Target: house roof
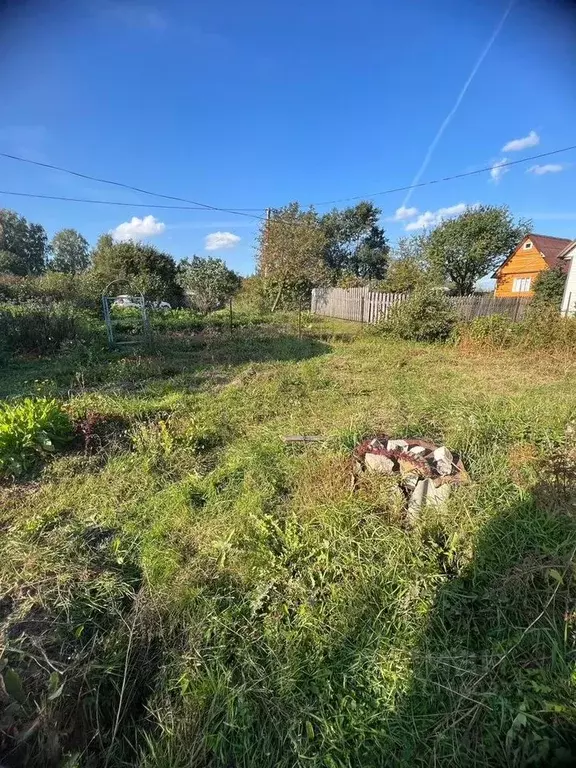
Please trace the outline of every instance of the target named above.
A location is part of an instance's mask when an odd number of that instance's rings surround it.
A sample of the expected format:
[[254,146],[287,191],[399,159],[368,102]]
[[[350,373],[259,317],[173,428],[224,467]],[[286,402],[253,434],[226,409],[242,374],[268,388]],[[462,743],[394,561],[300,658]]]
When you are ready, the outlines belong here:
[[571,250],[575,247],[576,247],[576,239],[571,241],[570,241],[568,245],[559,253],[557,258],[560,259],[565,259],[569,255]]
[[540,252],[550,268],[557,266],[567,267],[566,263],[558,257],[566,247],[573,242],[568,238],[560,238],[533,234],[528,235],[533,243]]
[[550,236],[528,233],[522,240],[514,250],[495,271],[492,277],[496,278],[500,269],[508,262],[525,240],[530,239],[536,248],[542,255],[547,265],[551,268],[559,265],[566,274],[569,268],[569,263],[559,257],[562,252],[568,248],[574,241],[568,238],[561,238]]

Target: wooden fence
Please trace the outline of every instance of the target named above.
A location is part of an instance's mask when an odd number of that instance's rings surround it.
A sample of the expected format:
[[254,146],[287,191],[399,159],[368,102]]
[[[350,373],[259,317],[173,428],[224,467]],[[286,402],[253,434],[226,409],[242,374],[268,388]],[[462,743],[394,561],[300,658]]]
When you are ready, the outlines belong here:
[[391,308],[407,298],[408,294],[398,293],[387,293],[371,291],[364,287],[347,289],[333,288],[316,288],[312,290],[311,311],[315,314],[360,322],[375,323],[388,318]]
[[[316,288],[312,290],[311,313],[342,319],[375,324],[388,318],[392,307],[406,299],[409,293],[388,293],[372,291],[364,287],[347,289],[333,288]],[[515,320],[521,320],[530,302],[530,298],[497,298],[491,295],[480,295],[465,297],[450,297],[461,319],[467,321],[479,317],[497,314],[505,315]]]
[[532,299],[523,297],[511,298],[506,298],[496,297],[489,295],[478,295],[480,296],[458,297],[451,297],[461,319],[465,321],[469,321],[479,317],[487,316],[497,314],[507,316],[516,321],[522,319]]

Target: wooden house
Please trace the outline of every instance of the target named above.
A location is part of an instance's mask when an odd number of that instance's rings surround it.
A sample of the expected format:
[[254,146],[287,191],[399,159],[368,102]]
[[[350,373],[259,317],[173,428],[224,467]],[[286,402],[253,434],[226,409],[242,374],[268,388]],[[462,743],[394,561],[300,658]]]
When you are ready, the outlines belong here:
[[560,254],[573,242],[569,239],[533,234],[528,234],[491,277],[496,279],[495,297],[529,297],[533,295],[533,283],[538,274],[544,270],[559,266],[567,273],[570,261],[560,258]]

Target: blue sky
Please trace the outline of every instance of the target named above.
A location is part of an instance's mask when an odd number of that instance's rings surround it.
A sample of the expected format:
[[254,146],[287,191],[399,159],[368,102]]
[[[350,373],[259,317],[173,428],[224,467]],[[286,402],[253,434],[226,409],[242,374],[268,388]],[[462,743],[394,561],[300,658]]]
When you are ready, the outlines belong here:
[[[478,3],[471,0],[331,1],[272,3],[263,0],[143,3],[120,0],[71,0],[51,3],[23,2],[0,17],[2,98],[0,102],[0,151],[226,208],[271,208],[296,199],[304,204],[372,193],[413,183],[420,169],[422,182],[576,144],[576,21],[567,4],[526,0]],[[122,207],[27,199],[0,194],[0,204],[43,224],[50,233],[71,225],[93,242],[101,232],[115,231],[119,237],[144,237],[179,258],[196,253],[218,255],[243,274],[252,272],[257,220],[213,211],[161,210],[151,206],[171,202],[0,158],[0,190],[129,202]],[[576,238],[576,150],[531,163],[419,189],[373,198],[383,208],[383,223],[391,241],[477,202],[508,204],[516,215],[532,217],[535,232]]]

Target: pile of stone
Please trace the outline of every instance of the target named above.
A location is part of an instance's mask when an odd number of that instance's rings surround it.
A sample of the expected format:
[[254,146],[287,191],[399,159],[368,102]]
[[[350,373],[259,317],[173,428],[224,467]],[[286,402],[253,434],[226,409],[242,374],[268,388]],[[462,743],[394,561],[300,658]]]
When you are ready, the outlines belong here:
[[407,520],[413,524],[425,504],[438,505],[446,502],[453,487],[468,482],[468,475],[459,456],[453,453],[447,448],[422,439],[392,439],[386,436],[381,436],[366,440],[356,447],[354,454],[356,475],[365,471],[398,476],[399,486],[407,501]]

